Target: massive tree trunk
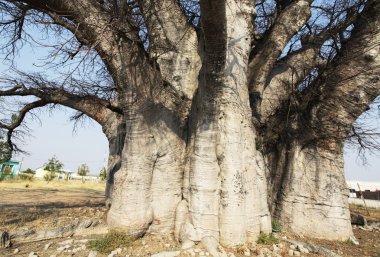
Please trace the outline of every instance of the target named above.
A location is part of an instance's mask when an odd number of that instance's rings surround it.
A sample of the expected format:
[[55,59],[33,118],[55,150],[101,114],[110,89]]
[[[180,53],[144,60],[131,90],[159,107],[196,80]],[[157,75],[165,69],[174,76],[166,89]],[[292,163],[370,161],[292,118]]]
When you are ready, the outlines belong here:
[[[24,80],[5,80],[12,86],[0,91],[0,96],[32,96],[38,100],[25,105],[9,124],[0,121],[0,129],[8,130],[8,140],[30,110],[52,103],[67,106],[89,116],[100,124],[109,141],[110,150],[106,194],[109,226],[125,231],[136,238],[148,233],[173,234],[186,247],[203,240],[213,255],[219,256],[217,245],[233,246],[255,241],[261,232],[271,233],[271,218],[279,221],[284,229],[312,237],[345,240],[352,236],[348,206],[348,193],[343,173],[343,145],[356,119],[380,93],[379,65],[380,1],[372,0],[345,6],[345,2],[327,7],[313,6],[310,0],[274,1],[272,13],[266,13],[264,3],[257,4],[252,0],[201,0],[198,8],[185,10],[184,2],[190,5],[197,1],[157,0],[116,1],[76,0],[22,0],[12,1],[2,0],[1,10],[9,8],[10,21],[1,23],[22,25],[27,13],[44,13],[50,20],[42,23],[57,25],[71,31],[79,43],[79,48],[68,52],[71,59],[85,46],[95,50],[105,65],[105,70],[112,79],[112,86],[94,85],[73,81],[68,87],[59,82],[50,84],[41,76],[23,75]],[[312,7],[331,19],[325,27],[312,18]],[[323,52],[329,40],[335,43],[329,56],[322,58]],[[283,57],[287,48],[292,51]],[[291,49],[293,45],[299,46],[298,50]],[[337,11],[341,5],[346,9]]]
[[348,207],[348,189],[345,183],[343,161],[343,150],[341,146],[336,152],[322,147],[312,146],[304,147],[298,142],[291,142],[279,146],[276,152],[269,154],[267,160],[270,165],[268,166],[270,203],[273,219],[277,221],[282,225],[283,229],[292,231],[298,234],[319,238],[327,238],[337,240],[347,240],[353,235],[350,223],[350,215]]

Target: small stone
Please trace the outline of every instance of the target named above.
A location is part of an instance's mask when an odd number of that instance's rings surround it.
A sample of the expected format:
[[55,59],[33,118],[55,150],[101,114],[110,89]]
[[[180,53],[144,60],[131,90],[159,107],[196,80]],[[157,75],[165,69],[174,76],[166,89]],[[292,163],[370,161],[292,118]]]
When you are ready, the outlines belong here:
[[355,245],[359,245],[359,241],[353,236],[350,236],[350,239],[349,239],[351,242],[352,243]]
[[38,257],[38,254],[34,252],[30,252],[28,256],[29,257]]
[[293,250],[289,250],[288,253],[289,256],[294,256],[294,251]]
[[142,245],[145,245],[146,243],[143,239],[142,241]]
[[74,242],[81,243],[86,243],[90,240],[86,239],[80,239],[82,240],[77,240]]
[[298,251],[294,251],[294,256],[301,256],[301,253]]
[[249,249],[245,249],[244,252],[244,256],[250,256],[251,254]]
[[93,221],[91,220],[86,220],[82,222],[78,225],[78,229],[83,229],[88,228],[92,225]]
[[229,257],[237,257],[233,254],[235,253],[229,253]]
[[205,254],[207,256],[211,255],[209,253],[209,252],[206,251]]
[[201,249],[197,248],[193,250],[195,251],[193,252],[197,253],[201,252]]
[[82,245],[81,248],[82,250],[86,250],[86,245]]
[[143,246],[146,248],[147,248],[150,246],[148,245]]
[[115,250],[113,251],[117,254],[120,254],[122,252],[122,248],[118,248]]
[[19,249],[17,248],[12,252],[15,254],[19,253]]
[[165,244],[165,247],[168,248],[172,245],[169,244]]
[[290,245],[290,249],[295,250],[296,248],[296,246],[294,245]]
[[162,252],[151,255],[151,257],[176,257],[180,255],[180,251],[174,251],[172,252]]
[[279,248],[283,248],[285,246],[281,243],[279,243],[278,246]]
[[97,255],[97,251],[90,251],[88,257],[96,257]]
[[45,244],[44,248],[45,252],[51,245],[51,243],[46,243],[48,244]]
[[204,256],[206,254],[202,251],[200,252],[199,253],[200,256]]
[[114,257],[116,254],[113,252],[112,252],[107,256],[110,257]]
[[73,244],[74,243],[74,239],[68,239],[70,240],[66,240],[58,243],[60,245],[64,245]]

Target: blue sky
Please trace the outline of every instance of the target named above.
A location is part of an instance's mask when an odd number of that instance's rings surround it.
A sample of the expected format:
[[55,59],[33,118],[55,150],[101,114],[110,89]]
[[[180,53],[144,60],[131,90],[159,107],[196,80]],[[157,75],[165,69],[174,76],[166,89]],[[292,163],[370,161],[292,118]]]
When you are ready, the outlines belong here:
[[[42,110],[38,115],[39,119],[32,119],[31,115],[27,115],[26,122],[30,130],[31,137],[26,137],[23,143],[22,148],[30,154],[14,156],[14,159],[23,160],[22,169],[30,168],[35,169],[42,166],[50,157],[55,156],[64,163],[65,168],[76,171],[79,165],[85,163],[89,165],[91,174],[97,175],[102,167],[107,164],[108,148],[108,143],[98,124],[90,121],[79,127],[74,131],[74,123],[68,120],[73,112],[67,108],[61,107],[51,111],[46,109]],[[380,153],[374,154],[366,154],[367,162],[365,166],[359,158],[356,149],[345,149],[345,171],[347,180],[380,181]],[[21,70],[26,72],[43,70],[43,67],[38,67],[34,64],[41,63],[41,58],[47,54],[46,49],[26,46],[19,53],[15,59],[16,67]],[[363,120],[372,127],[380,129],[380,116],[377,106],[372,106],[372,110],[366,116]],[[0,62],[0,71],[1,77],[10,72],[9,62]]]

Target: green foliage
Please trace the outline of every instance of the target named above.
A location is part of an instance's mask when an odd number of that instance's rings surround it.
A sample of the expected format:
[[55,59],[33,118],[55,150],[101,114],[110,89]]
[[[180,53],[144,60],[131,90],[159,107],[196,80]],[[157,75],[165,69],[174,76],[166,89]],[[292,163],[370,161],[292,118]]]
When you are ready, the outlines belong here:
[[48,160],[48,162],[44,164],[44,170],[48,171],[49,172],[44,175],[44,180],[48,182],[52,180],[56,177],[56,173],[60,171],[63,167],[63,165],[54,155],[52,158]]
[[56,176],[53,172],[50,172],[46,173],[43,177],[44,180],[48,182],[54,179]]
[[77,174],[81,176],[86,176],[89,172],[89,166],[88,168],[87,164],[83,164],[79,166],[78,169],[78,170]]
[[88,248],[95,250],[101,253],[105,254],[109,253],[117,248],[121,247],[125,247],[128,246],[131,241],[129,236],[126,234],[121,232],[115,231],[111,231],[103,237],[98,239],[92,240],[87,243]]
[[261,232],[257,241],[257,243],[262,244],[268,245],[277,244],[279,243],[279,240],[275,237],[273,233],[268,234],[262,233]]
[[48,160],[48,162],[44,164],[44,170],[46,170],[52,172],[58,172],[63,168],[63,164],[54,156],[52,158]]
[[99,177],[103,180],[105,180],[107,175],[106,169],[104,167],[100,170]]
[[10,161],[10,160],[12,156],[12,152],[7,142],[0,140],[0,162],[5,162]]
[[29,168],[28,169],[21,172],[21,173],[26,174],[35,174],[35,171]]
[[279,222],[275,220],[272,220],[272,232],[281,232],[281,226]]
[[82,182],[84,183],[83,175],[84,176],[86,176],[89,172],[89,166],[88,168],[87,164],[83,164],[79,166],[78,169],[77,174],[81,176],[82,176]]

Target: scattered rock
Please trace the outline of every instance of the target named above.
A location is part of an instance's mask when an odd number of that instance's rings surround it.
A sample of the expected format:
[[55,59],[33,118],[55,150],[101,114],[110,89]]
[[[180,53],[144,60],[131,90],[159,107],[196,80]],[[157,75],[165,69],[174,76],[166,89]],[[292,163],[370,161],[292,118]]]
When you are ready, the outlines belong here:
[[68,239],[70,240],[66,240],[58,243],[60,245],[64,245],[73,244],[74,243],[74,239]]
[[12,245],[11,243],[11,239],[9,233],[6,231],[0,231],[0,248],[8,248]]
[[357,225],[360,226],[365,226],[367,225],[367,221],[365,217],[361,215],[351,214],[351,224]]
[[15,254],[19,253],[20,250],[17,248],[12,252]]
[[80,224],[79,222],[78,229],[83,229],[88,228],[92,225],[93,221],[91,220],[84,220],[86,221],[82,221]]
[[86,239],[83,239],[79,240],[75,240],[76,243],[86,243],[90,240]]
[[173,252],[165,251],[167,252],[162,252],[151,255],[151,257],[175,257],[180,255],[180,251],[171,251]]
[[293,250],[297,249],[296,248],[296,246],[294,245],[290,245],[290,249]]
[[97,255],[97,251],[90,251],[88,257],[96,257]]
[[51,243],[46,243],[48,244],[45,244],[44,248],[45,252],[51,245]]
[[30,252],[28,256],[29,257],[38,257],[38,254],[34,252]]
[[244,252],[244,256],[250,256],[251,254],[251,253],[249,249],[245,249]]
[[293,250],[289,250],[288,253],[289,256],[294,256],[294,251]]
[[57,248],[57,252],[60,253],[70,248],[70,245],[67,245]]
[[301,256],[301,252],[297,251],[294,251],[294,256]]

